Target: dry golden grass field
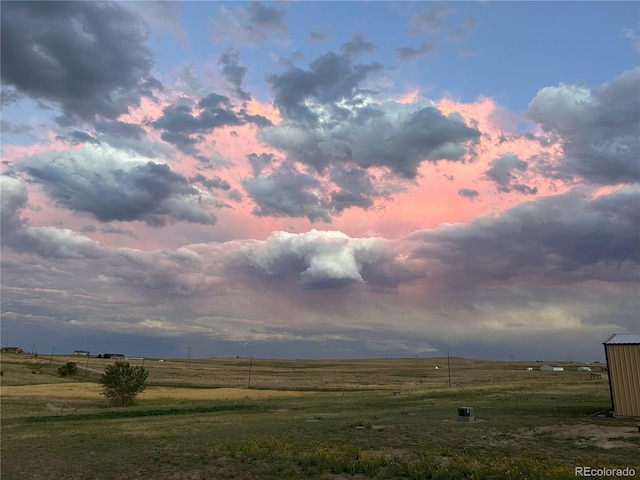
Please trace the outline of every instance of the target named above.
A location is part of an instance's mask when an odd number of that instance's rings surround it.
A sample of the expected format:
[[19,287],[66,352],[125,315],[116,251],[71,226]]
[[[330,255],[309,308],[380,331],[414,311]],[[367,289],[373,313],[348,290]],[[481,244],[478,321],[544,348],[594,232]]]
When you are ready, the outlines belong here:
[[[141,365],[149,371],[147,390],[138,397],[136,406],[121,409],[109,407],[97,379],[112,360],[66,356],[33,357],[29,355],[1,354],[1,479],[270,479],[307,478],[330,479],[519,479],[575,478],[575,466],[622,468],[634,467],[640,477],[640,439],[635,420],[615,420],[594,414],[610,409],[607,375],[593,379],[589,372],[576,372],[577,363],[563,362],[566,372],[541,372],[537,362],[498,362],[451,358],[433,358],[346,360],[272,360],[237,358],[191,359],[129,359],[131,365]],[[456,422],[458,406],[472,406],[476,409],[477,423]],[[77,362],[78,374],[64,378],[57,375],[58,367],[70,361]]]

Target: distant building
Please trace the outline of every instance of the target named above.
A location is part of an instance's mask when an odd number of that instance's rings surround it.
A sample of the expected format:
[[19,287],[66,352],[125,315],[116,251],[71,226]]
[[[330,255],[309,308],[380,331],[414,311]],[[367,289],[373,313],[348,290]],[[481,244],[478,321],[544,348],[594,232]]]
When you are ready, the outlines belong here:
[[75,350],[73,353],[74,356],[89,356],[90,354],[90,352],[85,350]]
[[549,371],[560,372],[564,371],[564,368],[556,365],[548,364],[550,365],[544,365],[540,367],[540,370],[543,371]]
[[118,359],[124,359],[125,357],[125,355],[124,354],[114,353],[105,353],[97,356],[97,358],[109,359],[113,358]]
[[612,409],[615,416],[632,417],[640,417],[640,334],[615,334],[603,342],[607,364],[611,397]]
[[591,372],[591,368],[586,366],[580,366],[582,367],[577,367],[577,371],[580,371]]
[[0,348],[0,352],[5,353],[14,353],[23,354],[24,352],[22,348],[20,347],[10,347],[6,346],[8,347],[2,347]]

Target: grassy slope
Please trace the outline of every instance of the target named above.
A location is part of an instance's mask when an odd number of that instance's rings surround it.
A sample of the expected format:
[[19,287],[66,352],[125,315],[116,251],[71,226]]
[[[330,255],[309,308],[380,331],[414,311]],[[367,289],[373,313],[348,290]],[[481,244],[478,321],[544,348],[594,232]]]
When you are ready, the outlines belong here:
[[[591,381],[585,372],[526,372],[526,363],[484,362],[452,358],[452,388],[448,387],[446,359],[351,361],[253,361],[251,383],[245,399],[217,400],[213,389],[210,400],[192,400],[182,387],[174,389],[175,396],[140,398],[137,406],[127,409],[109,409],[102,398],[55,398],[2,396],[2,479],[66,479],[333,478],[574,478],[573,466],[616,467],[634,466],[640,474],[640,436],[626,436],[617,448],[603,450],[593,435],[571,435],[569,425],[589,425],[596,433],[602,424],[588,419],[586,415],[609,408],[607,379]],[[198,387],[247,387],[249,361],[242,359],[193,360],[187,369],[185,362],[146,362],[152,384]],[[54,376],[56,367],[71,359],[56,356],[52,362],[5,354],[2,359],[2,386],[96,381],[96,373],[64,380]],[[252,391],[269,388],[305,390],[303,396],[250,398]],[[479,420],[475,423],[455,422],[457,406],[474,406]],[[621,435],[636,428],[633,423],[615,422]],[[90,359],[90,368],[103,368],[107,361]],[[557,431],[547,429],[566,424]]]

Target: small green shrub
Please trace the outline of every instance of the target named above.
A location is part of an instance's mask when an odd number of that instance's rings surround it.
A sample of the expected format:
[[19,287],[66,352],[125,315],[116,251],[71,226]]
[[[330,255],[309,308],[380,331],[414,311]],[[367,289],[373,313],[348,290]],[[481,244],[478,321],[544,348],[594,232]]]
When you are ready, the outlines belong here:
[[63,376],[61,377],[71,376],[76,374],[78,370],[77,365],[75,362],[68,362],[64,365],[60,366],[57,370],[58,375]]
[[135,398],[146,389],[146,383],[148,375],[148,371],[140,366],[133,367],[127,362],[122,362],[118,361],[113,364],[106,367],[105,372],[100,379],[102,386],[103,394],[109,401],[111,405],[119,407],[126,407],[134,404]]
[[366,418],[361,417],[353,420],[349,423],[349,428],[368,429],[366,430],[372,429],[373,424],[371,420]]

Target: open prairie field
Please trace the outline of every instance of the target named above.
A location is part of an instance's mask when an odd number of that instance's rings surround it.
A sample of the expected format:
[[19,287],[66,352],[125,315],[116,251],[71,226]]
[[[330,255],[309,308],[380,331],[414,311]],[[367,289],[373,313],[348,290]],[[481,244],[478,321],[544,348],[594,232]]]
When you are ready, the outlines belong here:
[[[449,372],[446,358],[411,359],[327,360],[194,359],[190,361],[165,359],[131,359],[129,363],[149,369],[149,386],[132,408],[109,408],[96,381],[110,360],[59,356],[35,358],[25,355],[2,354],[1,401],[1,479],[355,479],[575,479],[575,467],[634,469],[640,477],[640,435],[635,422],[593,417],[595,413],[610,409],[607,376],[592,380],[589,372],[575,372],[576,365],[566,364],[566,372],[538,372],[536,363],[478,361],[451,357]],[[79,374],[65,379],[56,375],[57,367],[68,361],[78,362]],[[474,407],[477,422],[456,422],[457,407]]]

